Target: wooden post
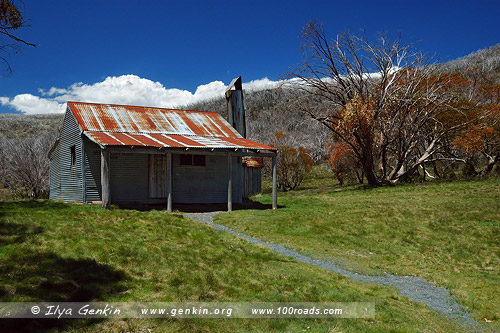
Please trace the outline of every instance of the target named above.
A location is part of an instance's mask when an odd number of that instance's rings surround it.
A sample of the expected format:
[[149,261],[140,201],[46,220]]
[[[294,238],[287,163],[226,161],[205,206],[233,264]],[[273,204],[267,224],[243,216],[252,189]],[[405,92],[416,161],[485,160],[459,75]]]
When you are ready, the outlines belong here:
[[166,169],[167,175],[167,210],[168,212],[172,212],[172,154],[173,153],[169,152],[166,154],[167,160],[167,171]]
[[228,155],[228,194],[227,192],[228,197],[227,202],[228,208],[228,212],[231,212],[232,210],[232,156],[230,155]]
[[101,149],[101,177],[102,199],[102,206],[105,210],[110,208],[110,152],[105,149]]
[[273,156],[272,159],[272,209],[277,209],[277,171],[276,160],[276,156]]

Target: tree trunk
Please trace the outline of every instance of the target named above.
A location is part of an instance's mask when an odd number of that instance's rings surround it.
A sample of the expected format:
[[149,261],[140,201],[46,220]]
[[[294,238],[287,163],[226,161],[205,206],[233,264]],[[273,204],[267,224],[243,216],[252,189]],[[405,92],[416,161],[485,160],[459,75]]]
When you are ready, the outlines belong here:
[[344,176],[341,172],[337,172],[336,175],[337,180],[338,180],[340,185],[344,185]]
[[437,165],[436,161],[433,161],[433,170],[436,177],[441,178],[441,176],[439,172],[438,171]]
[[358,170],[355,171],[357,179],[358,179],[359,184],[363,184],[364,182],[364,173],[362,169],[358,172]]
[[360,163],[365,176],[368,182],[369,186],[374,187],[380,186],[381,184],[376,174],[374,166],[373,145],[373,141],[372,136],[367,132],[369,131],[364,131],[364,134],[354,133],[354,136],[358,144],[361,148]]
[[386,145],[382,145],[384,146],[381,146],[379,164],[379,173],[382,179],[384,179],[386,178],[387,168],[387,150]]
[[421,162],[415,164],[410,168],[397,177],[395,181],[393,182],[406,182],[414,173],[418,168]]
[[434,147],[438,139],[434,139],[429,145],[426,149],[426,150],[418,160],[407,170],[393,179],[389,179],[394,183],[399,182],[404,182],[408,180],[411,175],[416,171],[419,166],[432,156]]
[[365,149],[363,150],[363,154],[361,162],[364,173],[369,185],[373,187],[380,186],[381,184],[375,172],[374,167],[373,159],[373,155],[370,149]]
[[464,175],[469,176],[476,176],[479,174],[476,170],[473,164],[470,160],[467,160],[464,167],[463,171]]
[[481,177],[490,173],[494,166],[500,159],[500,154],[499,154],[494,158],[490,157],[487,165],[480,173]]

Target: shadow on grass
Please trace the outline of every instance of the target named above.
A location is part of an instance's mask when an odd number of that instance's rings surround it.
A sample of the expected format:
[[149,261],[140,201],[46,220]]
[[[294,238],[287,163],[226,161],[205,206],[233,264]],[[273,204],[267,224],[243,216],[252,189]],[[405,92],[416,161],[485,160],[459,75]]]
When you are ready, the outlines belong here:
[[6,215],[8,211],[12,210],[21,209],[48,209],[52,210],[57,209],[66,209],[70,206],[64,202],[58,201],[41,199],[39,200],[16,200],[0,201],[0,216]]
[[9,221],[6,217],[10,215],[19,215],[19,213],[29,209],[55,210],[69,207],[67,205],[61,202],[46,200],[20,200],[16,201],[6,201],[0,202],[0,246],[3,246],[18,243],[23,243],[31,236],[39,234],[43,232],[43,228],[33,223],[18,223]]
[[[62,302],[74,302],[99,301],[102,297],[122,292],[127,289],[122,283],[126,278],[126,274],[107,265],[99,264],[93,260],[64,258],[52,252],[17,252],[0,260],[0,301],[4,302],[24,300],[29,301]],[[1,332],[27,332],[51,330],[61,330],[68,326],[89,325],[90,321],[86,320],[64,319],[0,319]]]
[[11,244],[24,242],[30,236],[39,234],[43,232],[43,228],[39,226],[32,224],[16,224],[18,223],[0,221],[0,246],[10,245]]
[[[184,212],[192,213],[199,212],[206,212],[227,211],[227,203],[222,204],[175,204],[174,209]],[[240,204],[232,204],[232,211],[239,210],[272,210],[272,204],[264,204],[260,202],[256,201],[249,200],[245,200]],[[283,208],[284,206],[278,205],[278,208]]]
[[[227,203],[199,204],[193,204],[173,203],[173,209],[182,212],[187,212],[191,213],[200,212],[206,212],[227,211]],[[249,200],[245,200],[240,204],[233,204],[232,210],[272,210],[272,204],[265,204],[255,201]],[[156,210],[162,210],[166,209],[166,204],[156,205],[149,205],[138,203],[122,203],[118,205],[120,209],[131,209],[143,211]],[[278,209],[285,207],[278,205]]]

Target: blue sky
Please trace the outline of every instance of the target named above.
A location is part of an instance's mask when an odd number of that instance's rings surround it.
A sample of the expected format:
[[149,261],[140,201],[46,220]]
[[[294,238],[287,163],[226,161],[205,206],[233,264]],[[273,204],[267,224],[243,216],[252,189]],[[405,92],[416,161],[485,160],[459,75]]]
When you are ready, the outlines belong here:
[[156,106],[175,106],[222,94],[223,88],[235,77],[241,74],[248,87],[262,87],[275,81],[301,60],[299,35],[303,26],[310,20],[319,20],[323,22],[328,35],[333,38],[337,33],[347,30],[356,33],[364,29],[371,37],[381,30],[394,34],[401,32],[406,41],[419,41],[418,48],[442,61],[454,59],[500,42],[500,1],[332,1],[183,1],[175,2],[171,1],[91,0],[86,1],[24,0],[24,16],[30,20],[31,26],[18,31],[20,37],[38,44],[37,48],[23,47],[23,52],[8,57],[14,73],[8,77],[0,77],[0,112],[44,113],[61,111],[66,99],[94,102],[136,104]]

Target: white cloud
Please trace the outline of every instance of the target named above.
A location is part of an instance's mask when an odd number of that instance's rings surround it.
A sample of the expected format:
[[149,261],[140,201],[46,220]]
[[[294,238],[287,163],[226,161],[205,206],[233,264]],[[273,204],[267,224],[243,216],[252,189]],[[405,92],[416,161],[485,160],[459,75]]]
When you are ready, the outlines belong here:
[[213,82],[203,85],[198,86],[193,97],[194,97],[194,102],[209,99],[216,97],[219,97],[224,96],[225,88],[226,90],[226,85],[221,81],[213,81]]
[[266,78],[255,80],[253,80],[247,83],[243,83],[243,89],[250,91],[255,91],[273,88],[277,87],[285,81],[272,81],[265,77]]
[[42,98],[29,94],[20,94],[11,99],[4,97],[0,97],[0,101],[2,105],[11,107],[17,110],[27,114],[40,114],[57,113],[64,112],[65,108],[65,105],[49,99]]
[[[223,96],[226,86],[222,81],[214,81],[207,84],[198,86],[194,94],[190,91],[164,87],[160,82],[156,82],[134,75],[124,75],[116,77],[108,77],[103,81],[92,84],[86,84],[81,82],[73,84],[66,89],[62,88],[52,87],[48,90],[38,89],[41,97],[29,94],[20,94],[11,99],[7,97],[0,97],[0,103],[4,106],[8,106],[18,111],[29,114],[40,113],[54,113],[65,112],[65,102],[73,101],[133,105],[164,107],[175,107]],[[246,90],[258,90],[275,87],[280,83],[265,78],[242,84]]]
[[59,88],[53,87],[51,88],[50,88],[48,92],[40,88],[39,91],[43,96],[51,96],[57,94],[63,94],[67,92],[67,91],[68,90]]

